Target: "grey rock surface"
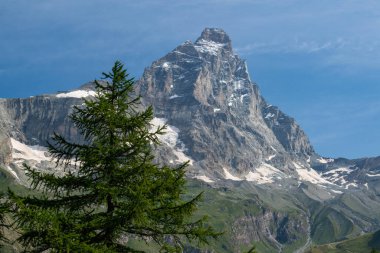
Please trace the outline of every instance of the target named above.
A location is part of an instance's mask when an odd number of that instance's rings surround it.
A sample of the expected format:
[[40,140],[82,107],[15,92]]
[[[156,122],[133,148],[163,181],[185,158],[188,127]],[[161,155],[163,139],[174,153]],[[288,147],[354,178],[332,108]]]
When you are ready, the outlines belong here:
[[[168,124],[180,129],[179,137],[188,149],[184,152],[195,161],[200,171],[212,177],[224,177],[224,168],[234,174],[242,177],[255,168],[260,166],[263,162],[267,162],[286,171],[292,168],[291,160],[313,155],[314,151],[306,135],[291,117],[287,116],[275,107],[269,107],[261,96],[257,85],[250,80],[246,63],[233,52],[231,42],[227,34],[221,29],[205,29],[195,43],[187,41],[162,58],[154,62],[151,67],[146,69],[142,77],[137,84],[137,92],[142,95],[146,104],[152,104],[155,109],[156,117],[165,118]],[[277,158],[266,161],[270,156]],[[268,117],[269,113],[274,117]]]

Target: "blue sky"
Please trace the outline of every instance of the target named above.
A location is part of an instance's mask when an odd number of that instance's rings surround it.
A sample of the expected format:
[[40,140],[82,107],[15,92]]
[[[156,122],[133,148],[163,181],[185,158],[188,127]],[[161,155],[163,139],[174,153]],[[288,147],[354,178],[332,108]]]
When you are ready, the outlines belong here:
[[122,60],[135,77],[139,78],[144,68],[186,40],[194,41],[205,27],[222,27],[231,37],[235,51],[247,61],[251,77],[259,86],[264,97],[272,104],[277,105],[286,113],[294,117],[309,136],[317,152],[324,156],[354,158],[380,155],[380,56],[380,1],[326,0],[311,1],[299,0],[197,0],[187,1],[141,0],[137,1],[119,0],[0,0],[0,97],[22,97],[71,89],[99,77],[101,72],[108,70],[116,59]]

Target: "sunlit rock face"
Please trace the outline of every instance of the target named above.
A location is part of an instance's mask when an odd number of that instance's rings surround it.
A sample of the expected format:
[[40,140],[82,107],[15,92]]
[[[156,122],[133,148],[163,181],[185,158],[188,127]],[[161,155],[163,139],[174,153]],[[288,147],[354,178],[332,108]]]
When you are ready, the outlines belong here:
[[[150,104],[154,106],[157,117],[165,118],[168,124],[179,128],[179,138],[186,147],[185,153],[194,160],[194,173],[211,178],[231,178],[256,181],[260,183],[272,182],[284,176],[282,172],[295,170],[292,160],[302,159],[302,163],[306,164],[306,158],[314,155],[313,149],[304,133],[294,120],[284,114],[279,110],[271,112],[271,108],[260,95],[258,87],[250,78],[246,62],[234,53],[229,36],[222,29],[206,28],[195,42],[187,41],[162,58],[154,62],[151,67],[147,68],[137,84],[137,90],[143,97],[146,104]],[[261,170],[265,166],[279,167],[276,172]],[[269,113],[273,113],[274,117],[268,117]],[[257,171],[261,171],[252,176]]]

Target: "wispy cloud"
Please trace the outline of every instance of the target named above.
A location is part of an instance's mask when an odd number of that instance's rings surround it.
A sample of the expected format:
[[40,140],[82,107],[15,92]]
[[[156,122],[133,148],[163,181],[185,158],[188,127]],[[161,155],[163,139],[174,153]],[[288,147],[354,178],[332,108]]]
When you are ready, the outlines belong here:
[[259,54],[304,54],[306,59],[309,55],[322,56],[317,59],[314,59],[314,64],[325,67],[339,67],[340,69],[348,74],[365,69],[379,69],[380,49],[380,40],[373,41],[369,40],[348,39],[339,37],[339,38],[323,41],[295,39],[288,41],[283,41],[255,42],[237,48],[236,52],[244,57],[248,57]]
[[322,51],[342,49],[348,45],[348,41],[342,38],[338,38],[333,40],[324,41],[304,40],[297,38],[290,41],[283,41],[257,42],[245,45],[236,49],[236,51],[244,55],[248,55],[256,53],[317,53]]

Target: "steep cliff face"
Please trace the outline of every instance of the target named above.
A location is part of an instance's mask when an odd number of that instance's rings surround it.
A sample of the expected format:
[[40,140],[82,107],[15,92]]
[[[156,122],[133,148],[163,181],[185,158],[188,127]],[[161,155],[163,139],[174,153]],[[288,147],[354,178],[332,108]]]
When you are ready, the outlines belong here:
[[20,133],[14,125],[13,122],[8,113],[7,107],[5,106],[7,101],[6,99],[0,99],[0,165],[2,165],[9,164],[12,160],[12,153],[10,136],[13,132]]
[[69,118],[74,105],[81,105],[83,102],[82,98],[89,96],[92,91],[86,85],[80,90],[70,92],[51,95],[44,95],[21,99],[1,99],[0,102],[0,165],[6,169],[22,184],[27,184],[23,168],[23,163],[27,163],[42,170],[59,170],[49,156],[46,148],[47,143],[55,132],[64,136],[69,140],[75,142],[81,142],[81,137]]
[[48,96],[40,96],[23,99],[9,99],[4,102],[4,109],[6,110],[15,130],[10,132],[10,137],[12,137],[27,144],[34,145],[39,145],[46,146],[46,142],[52,135],[55,132],[59,133],[72,140],[78,136],[77,130],[73,126],[70,121],[68,116],[71,114],[73,105],[81,103],[77,98],[72,98],[60,99],[59,97],[46,95]]
[[90,82],[83,85],[77,90],[65,92],[60,92],[56,94],[44,95],[26,98],[6,99],[0,99],[0,135],[6,136],[6,138],[12,138],[28,145],[37,145],[46,146],[47,142],[55,132],[64,136],[71,141],[80,141],[80,135],[69,119],[75,105],[81,105],[83,102],[83,98],[89,99],[95,94],[94,89],[94,83]]
[[262,214],[251,216],[243,216],[236,219],[233,225],[234,242],[236,246],[241,245],[248,245],[253,242],[266,242],[274,248],[279,250],[286,245],[291,245],[297,241],[301,244],[306,242],[306,236],[308,233],[307,217],[302,215],[289,217],[289,214],[276,212],[268,210],[264,210]]
[[212,178],[225,178],[231,175],[244,179],[251,172],[265,163],[274,166],[281,166],[281,170],[288,171],[294,167],[292,163],[292,154],[303,160],[314,153],[307,137],[293,119],[290,118],[277,109],[275,117],[269,118],[267,114],[274,113],[266,104],[259,92],[258,86],[250,80],[246,63],[233,52],[231,42],[227,34],[221,29],[205,29],[195,43],[187,41],[159,60],[154,62],[151,67],[146,69],[142,78],[138,81],[137,90],[143,97],[146,104],[153,104],[157,118],[165,118],[168,124],[180,129],[179,138],[187,149],[183,151],[192,159],[199,169],[197,173],[203,173]]
[[0,133],[0,164],[6,164],[10,163],[12,159],[11,150],[11,146],[10,139],[6,134],[2,133]]
[[280,111],[278,107],[274,106],[268,104],[263,101],[261,105],[261,110],[264,117],[265,121],[268,126],[273,132],[279,142],[280,142],[287,152],[291,153],[304,158],[309,157],[315,155],[314,149],[311,145],[307,136],[305,133],[295,121],[295,120],[287,115]]

